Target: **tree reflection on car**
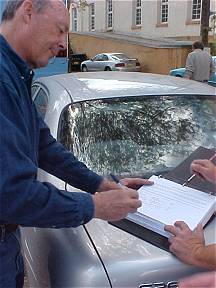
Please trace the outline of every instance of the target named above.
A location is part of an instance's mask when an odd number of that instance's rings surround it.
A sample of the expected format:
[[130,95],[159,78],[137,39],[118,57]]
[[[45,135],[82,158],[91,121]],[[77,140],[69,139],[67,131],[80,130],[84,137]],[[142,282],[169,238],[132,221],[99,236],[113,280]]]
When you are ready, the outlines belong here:
[[191,148],[203,138],[206,138],[206,143],[211,136],[211,131],[206,128],[206,123],[215,123],[213,107],[211,98],[207,99],[187,95],[183,97],[173,96],[168,96],[154,97],[154,96],[131,98],[119,98],[107,100],[102,100],[88,101],[70,105],[68,109],[64,111],[62,123],[67,124],[60,135],[60,141],[80,159],[90,167],[99,173],[106,175],[111,171],[121,176],[133,175],[142,176],[152,170],[152,164],[157,163],[157,168],[162,171],[170,170],[171,167],[167,167],[167,154],[174,156],[181,155],[184,157],[191,152]]

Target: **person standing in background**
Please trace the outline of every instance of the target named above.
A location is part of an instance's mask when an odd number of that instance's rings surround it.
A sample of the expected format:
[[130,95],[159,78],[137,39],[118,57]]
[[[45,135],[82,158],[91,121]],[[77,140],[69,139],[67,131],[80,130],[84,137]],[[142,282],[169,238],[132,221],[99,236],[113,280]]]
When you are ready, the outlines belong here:
[[202,42],[201,41],[197,41],[192,44],[192,52],[188,54],[186,61],[186,64],[184,78],[185,78],[205,83],[207,83],[213,73],[214,73],[215,69],[213,60],[211,56],[208,52],[204,50],[204,46]]

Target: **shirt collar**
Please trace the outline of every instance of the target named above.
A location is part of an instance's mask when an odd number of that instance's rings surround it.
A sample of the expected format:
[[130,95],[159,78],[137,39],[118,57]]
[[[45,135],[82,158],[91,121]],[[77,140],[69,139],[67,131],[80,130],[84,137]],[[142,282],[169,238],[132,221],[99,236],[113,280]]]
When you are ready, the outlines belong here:
[[0,51],[5,52],[10,58],[14,64],[15,64],[21,75],[21,78],[26,81],[32,80],[34,74],[33,70],[30,69],[28,65],[15,51],[9,44],[5,38],[0,33]]

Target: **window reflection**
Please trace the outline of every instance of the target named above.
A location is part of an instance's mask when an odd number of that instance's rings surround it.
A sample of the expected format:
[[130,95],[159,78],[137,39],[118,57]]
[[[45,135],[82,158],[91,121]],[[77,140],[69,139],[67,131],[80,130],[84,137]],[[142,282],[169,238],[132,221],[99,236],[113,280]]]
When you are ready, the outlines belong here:
[[174,97],[168,96],[158,97],[121,98],[113,100],[101,100],[84,102],[71,105],[62,113],[59,138],[62,143],[74,153],[77,157],[91,168],[101,174],[108,175],[111,171],[123,177],[128,175],[141,176],[149,172],[154,173],[170,170],[182,161],[197,147],[201,145],[209,148],[216,147],[216,127],[215,118],[216,104],[215,97],[198,97],[189,95],[185,97]]
[[39,113],[42,117],[43,119],[45,118],[46,110],[47,110],[48,98],[46,93],[41,87],[37,94],[34,100],[34,102],[36,106],[36,108]]

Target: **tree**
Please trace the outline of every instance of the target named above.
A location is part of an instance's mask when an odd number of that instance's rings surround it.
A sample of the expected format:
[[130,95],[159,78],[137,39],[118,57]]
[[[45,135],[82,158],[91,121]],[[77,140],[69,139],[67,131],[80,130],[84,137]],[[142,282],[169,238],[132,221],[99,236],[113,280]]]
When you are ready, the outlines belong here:
[[68,0],[67,3],[68,10],[70,7],[70,5],[73,5],[75,9],[76,8],[85,9],[86,6],[88,6],[87,0]]
[[200,33],[202,41],[204,45],[204,46],[208,46],[208,33],[210,29],[209,25],[210,9],[210,0],[202,0],[202,4],[201,21],[201,26]]
[[213,40],[216,40],[215,38],[216,34],[215,35],[216,30],[215,32],[216,28],[216,14],[213,14],[212,12],[210,19],[210,28],[213,32]]

